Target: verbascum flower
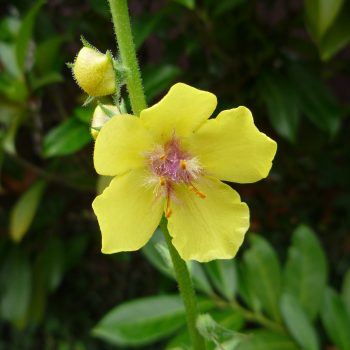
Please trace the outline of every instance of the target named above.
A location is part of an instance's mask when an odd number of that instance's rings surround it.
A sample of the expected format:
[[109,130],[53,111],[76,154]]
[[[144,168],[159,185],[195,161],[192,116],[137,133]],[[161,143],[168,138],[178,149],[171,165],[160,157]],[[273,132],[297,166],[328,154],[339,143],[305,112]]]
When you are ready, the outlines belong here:
[[95,49],[83,47],[79,52],[73,65],[73,69],[72,69],[75,80],[82,89],[91,96],[99,97],[100,96],[110,95],[114,93],[116,89],[116,79],[112,59],[109,55],[101,53]]
[[110,118],[116,115],[121,115],[120,111],[118,107],[113,105],[103,105],[101,109],[101,106],[97,106],[94,111],[92,119],[90,131],[93,138],[96,139],[98,134],[100,130],[106,122],[110,120]]
[[236,191],[219,180],[242,183],[251,183],[266,177],[270,170],[277,147],[276,143],[256,128],[250,111],[243,107],[223,111],[214,119],[209,119],[217,104],[215,95],[208,92],[199,90],[179,82],[173,86],[168,93],[159,103],[142,111],[139,118],[131,115],[123,115],[113,118],[104,125],[96,140],[94,154],[94,164],[97,172],[102,175],[115,176],[108,187],[93,201],[93,208],[98,220],[102,234],[102,253],[109,253],[137,250],[146,244],[158,225],[164,212],[168,220],[168,227],[173,244],[183,259],[204,262],[216,259],[228,259],[233,257],[242,243],[249,224],[249,210]]

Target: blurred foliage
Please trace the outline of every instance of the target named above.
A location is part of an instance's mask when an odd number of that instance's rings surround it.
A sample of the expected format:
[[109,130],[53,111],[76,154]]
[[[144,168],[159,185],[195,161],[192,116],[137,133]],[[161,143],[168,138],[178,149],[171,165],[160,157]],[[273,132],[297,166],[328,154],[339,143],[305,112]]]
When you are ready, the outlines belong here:
[[[253,186],[239,185],[242,198],[251,208],[252,230],[265,236],[250,234],[237,260],[190,265],[193,280],[200,297],[200,308],[205,315],[200,321],[200,330],[217,349],[319,349],[327,347],[342,350],[349,350],[350,278],[350,205],[349,82],[350,1],[344,0],[250,0],[160,0],[130,1],[135,41],[138,50],[148,103],[156,102],[173,82],[183,81],[215,93],[220,101],[219,110],[245,104],[252,110],[258,127],[277,140],[280,149],[270,178]],[[94,102],[82,108],[86,98],[75,85],[64,62],[72,62],[81,45],[79,38],[81,34],[102,51],[115,50],[114,38],[106,0],[69,1],[15,0],[1,6],[0,33],[0,168],[1,173],[0,244],[0,349],[110,349],[123,344],[127,348],[132,345],[152,349],[188,348],[182,307],[173,282],[170,259],[158,235],[139,253],[104,256],[100,254],[100,234],[90,205],[97,188],[100,193],[109,179],[96,176],[92,163],[92,142],[89,129]],[[298,225],[306,222],[317,234],[305,226]]]
[[[327,337],[341,350],[350,349],[350,313],[346,306],[348,279],[343,280],[343,293],[334,290],[328,286],[328,262],[324,251],[314,232],[306,226],[300,226],[293,232],[292,243],[288,249],[286,262],[282,265],[277,253],[265,238],[250,233],[250,247],[244,251],[242,259],[214,261],[207,264],[189,263],[193,281],[199,295],[199,310],[208,315],[199,320],[199,328],[210,344],[209,349],[228,349],[232,350],[263,349],[290,350],[295,349],[314,350],[321,349],[321,340]],[[179,296],[167,294],[133,300],[117,306],[108,312],[92,331],[94,335],[118,346],[141,346],[173,335],[166,345],[165,349],[190,349],[190,341],[187,334],[183,304]],[[169,260],[164,255],[165,243],[160,232],[156,232],[151,242],[144,248],[145,256],[157,269],[168,277],[173,275],[172,267],[168,265]],[[168,271],[164,271],[164,266],[169,266]]]

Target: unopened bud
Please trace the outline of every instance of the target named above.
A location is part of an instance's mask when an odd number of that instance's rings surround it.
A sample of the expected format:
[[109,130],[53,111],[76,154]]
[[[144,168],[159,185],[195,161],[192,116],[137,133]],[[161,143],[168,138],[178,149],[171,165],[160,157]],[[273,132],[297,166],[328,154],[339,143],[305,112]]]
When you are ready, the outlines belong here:
[[106,122],[110,120],[113,116],[121,114],[119,109],[117,106],[111,105],[102,105],[96,107],[92,118],[91,127],[90,131],[93,138],[96,139],[100,129],[101,129]]
[[73,70],[73,74],[79,86],[91,96],[101,96],[110,95],[114,93],[116,89],[116,79],[111,55],[103,54],[96,50],[88,47],[83,47],[78,54],[74,63]]

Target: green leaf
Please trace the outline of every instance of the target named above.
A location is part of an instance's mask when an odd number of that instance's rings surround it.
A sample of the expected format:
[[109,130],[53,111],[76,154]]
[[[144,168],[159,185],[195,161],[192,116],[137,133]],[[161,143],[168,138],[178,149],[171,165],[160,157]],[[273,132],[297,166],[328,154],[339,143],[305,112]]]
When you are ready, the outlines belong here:
[[150,35],[151,34],[155,32],[157,26],[163,18],[161,13],[158,13],[150,15],[145,15],[138,17],[133,26],[133,31],[135,46],[136,50],[138,50],[144,42]]
[[47,158],[55,156],[59,156],[71,154],[81,149],[91,141],[91,137],[90,132],[88,127],[79,121],[74,118],[69,118],[63,122],[57,127],[53,129],[45,136],[44,140],[44,144],[43,155]]
[[10,216],[10,235],[12,240],[17,243],[21,241],[23,237],[28,230],[33,220],[40,202],[46,183],[45,181],[41,180],[30,187],[20,198],[12,209]]
[[185,313],[182,301],[180,297],[176,295],[164,295],[162,296],[148,297],[124,303],[111,310],[97,325],[93,331],[93,335],[120,346],[138,346],[150,343],[163,338],[173,333],[185,323]]
[[60,49],[65,39],[61,36],[54,36],[38,44],[35,51],[35,67],[43,74],[47,74],[55,72],[58,73],[57,70],[59,69],[60,65],[63,60],[60,56],[62,51]]
[[27,313],[30,301],[32,286],[31,267],[28,259],[20,250],[14,249],[10,254],[7,260],[2,267],[2,274],[6,279],[6,283],[2,292],[1,303],[1,312],[2,318],[12,323],[19,328],[21,328],[25,325]]
[[45,281],[47,289],[52,292],[58,287],[62,279],[64,271],[65,265],[65,253],[63,245],[61,240],[55,237],[50,237],[47,241],[44,248],[40,253],[38,257],[44,273]]
[[246,336],[240,343],[236,349],[239,350],[298,350],[295,344],[291,340],[290,338],[283,334],[271,331],[265,330],[258,330],[253,333]]
[[72,115],[73,117],[90,127],[94,110],[94,108],[90,107],[83,107],[79,106],[79,107],[74,108]]
[[61,82],[64,80],[62,75],[56,72],[52,72],[40,77],[32,79],[32,87],[33,91],[37,90],[43,87],[44,86],[56,83]]
[[210,262],[203,265],[212,283],[218,292],[224,296],[228,300],[233,300],[236,293],[237,285],[237,275],[236,268],[234,260],[214,260]]
[[316,40],[319,41],[333,23],[342,7],[344,0],[305,0],[305,6],[306,18],[310,30]]
[[299,65],[293,64],[288,67],[290,79],[294,81],[301,109],[309,119],[314,124],[321,129],[328,132],[333,135],[338,131],[342,116],[339,105],[335,98],[324,83],[309,70]]
[[344,303],[338,294],[332,289],[328,288],[324,296],[324,300],[323,305],[321,311],[321,318],[326,331],[329,337],[333,342],[339,350],[350,350],[350,317],[346,310]]
[[16,53],[17,61],[19,68],[23,71],[24,69],[29,47],[30,40],[32,39],[33,29],[36,17],[39,10],[44,4],[46,0],[39,0],[35,2],[35,3],[28,12],[24,18],[21,24],[17,38],[16,43]]
[[13,44],[3,43],[5,42],[0,42],[0,60],[5,70],[14,77],[18,79],[22,79],[22,74],[18,66],[17,62],[15,58],[15,47]]
[[349,317],[350,315],[350,267],[345,274],[342,286],[342,293],[341,293],[344,304],[345,303],[348,313]]
[[173,266],[172,265],[171,260],[168,259],[161,253],[162,249],[158,246],[163,245],[165,249],[165,242],[160,228],[157,228],[150,241],[142,248],[142,252],[150,263],[157,269],[162,273],[168,277],[175,279],[174,274]]
[[288,256],[285,268],[284,277],[284,290],[289,294],[294,296],[307,314],[310,320],[314,320],[318,313],[322,302],[328,274],[327,269],[327,263],[325,254],[318,239],[311,229],[306,226],[299,226],[294,232],[292,240],[292,244],[288,251]]
[[315,350],[319,349],[319,344],[316,332],[308,318],[302,307],[298,302],[296,298],[292,295],[286,293],[281,296],[281,309],[284,321],[287,327],[291,334],[294,338],[299,344],[303,350]]
[[23,116],[21,112],[19,110],[17,113],[13,115],[13,119],[10,122],[10,124],[3,139],[2,144],[4,150],[8,153],[14,155],[16,154],[16,138],[18,130],[23,120]]
[[250,240],[251,246],[249,250],[246,251],[243,257],[244,265],[244,272],[246,275],[246,287],[254,294],[261,304],[262,308],[275,320],[279,322],[280,318],[279,307],[278,303],[281,289],[281,270],[278,258],[274,250],[269,243],[259,236],[250,234]]
[[283,137],[292,142],[296,141],[295,140],[300,118],[300,114],[297,97],[294,86],[286,77],[275,73],[267,73],[263,74],[259,83],[261,94],[267,106],[269,119],[275,130]]
[[215,3],[215,7],[213,10],[213,15],[215,16],[219,16],[223,14],[226,14],[233,10],[240,5],[246,2],[246,0],[222,0],[220,1]]
[[209,296],[215,295],[214,294],[214,293],[209,282],[207,277],[204,271],[204,266],[199,263],[195,261],[188,262],[188,266],[192,281],[195,288]]
[[192,10],[193,9],[195,8],[195,0],[172,0],[182,5],[187,8]]
[[323,37],[319,45],[319,48],[322,60],[328,60],[335,54],[349,43],[350,39],[350,20],[349,22],[350,14],[350,4],[348,1],[334,23],[331,27]]
[[169,65],[156,66],[158,67],[151,66],[147,67],[144,71],[143,77],[144,79],[144,85],[145,93],[149,101],[150,101],[166,89],[175,81],[176,77],[180,74],[181,70],[177,66]]
[[217,322],[224,327],[229,329],[233,331],[239,331],[243,327],[245,323],[245,319],[242,313],[238,311],[234,311],[231,309],[218,309],[220,310],[215,310],[211,311],[211,315],[214,319]]
[[189,333],[187,329],[185,329],[185,330],[179,333],[168,342],[165,349],[168,350],[191,350],[191,341]]

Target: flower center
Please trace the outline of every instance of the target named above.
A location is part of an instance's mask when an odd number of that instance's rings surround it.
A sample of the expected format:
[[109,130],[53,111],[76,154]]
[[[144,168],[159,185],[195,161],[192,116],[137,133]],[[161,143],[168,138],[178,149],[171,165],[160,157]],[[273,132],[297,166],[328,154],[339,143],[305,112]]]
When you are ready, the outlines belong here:
[[166,217],[170,217],[171,213],[170,202],[171,197],[174,195],[174,184],[183,184],[187,186],[189,190],[193,192],[201,198],[205,198],[205,195],[197,189],[193,184],[197,179],[203,175],[204,171],[197,158],[192,156],[190,153],[182,149],[179,139],[174,136],[163,146],[160,145],[156,146],[154,150],[146,155],[147,162],[152,174],[151,182],[156,184],[156,193],[160,193],[166,196],[167,202]]

